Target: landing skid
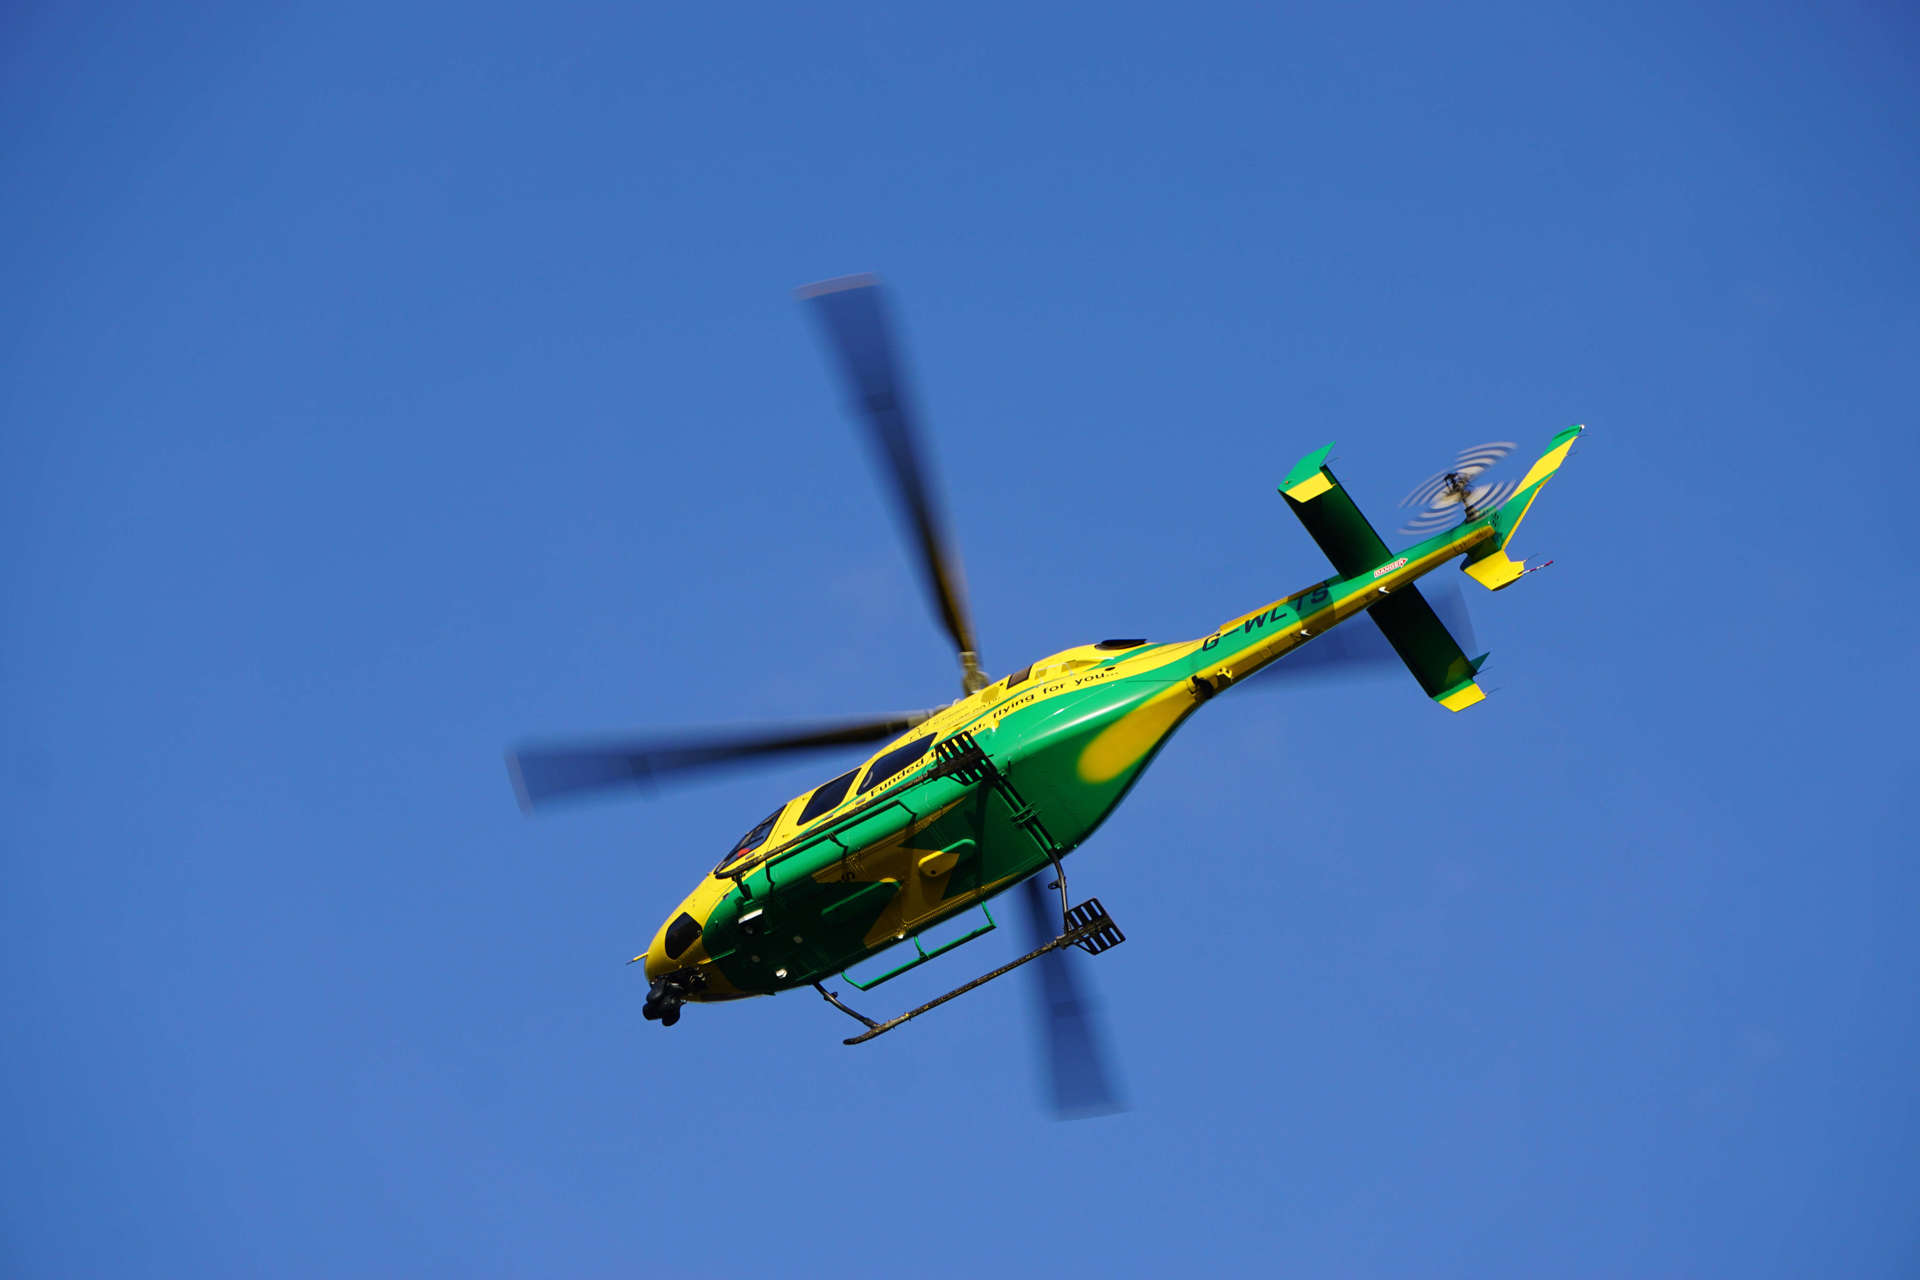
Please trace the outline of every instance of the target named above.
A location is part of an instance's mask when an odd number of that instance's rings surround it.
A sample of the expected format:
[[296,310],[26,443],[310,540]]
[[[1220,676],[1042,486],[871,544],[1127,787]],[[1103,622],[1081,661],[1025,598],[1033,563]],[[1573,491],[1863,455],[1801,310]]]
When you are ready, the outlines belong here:
[[866,1031],[843,1041],[847,1046],[864,1043],[1055,950],[1071,945],[1079,947],[1090,954],[1099,954],[1124,941],[1124,935],[1095,897],[1065,910],[1065,929],[1059,936],[1040,947],[886,1022],[877,1022],[850,1008],[817,981],[813,984],[827,1002],[867,1027]]
[[[1052,941],[887,1022],[876,1022],[843,1003],[819,981],[812,983],[827,1002],[864,1025],[868,1030],[844,1041],[848,1046],[864,1043],[1055,950],[1071,945],[1097,955],[1126,940],[1096,897],[1070,906],[1060,856],[1068,850],[1049,834],[1034,805],[1028,803],[985,753],[971,733],[962,731],[934,745],[935,765],[925,778],[955,777],[967,784],[983,785],[999,796],[1015,826],[1023,830],[1052,865],[1055,879],[1047,886],[1058,891],[1062,915],[1061,931]],[[868,985],[884,981],[891,973]]]

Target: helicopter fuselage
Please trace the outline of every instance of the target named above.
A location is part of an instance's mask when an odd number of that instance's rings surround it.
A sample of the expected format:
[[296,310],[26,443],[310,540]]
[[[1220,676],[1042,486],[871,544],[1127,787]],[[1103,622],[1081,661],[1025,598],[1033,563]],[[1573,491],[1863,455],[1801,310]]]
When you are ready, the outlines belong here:
[[1487,517],[1437,535],[1355,575],[1327,579],[1230,620],[1205,637],[1182,642],[1108,641],[1062,651],[966,696],[887,744],[859,768],[786,803],[698,886],[658,930],[644,958],[649,979],[671,977],[686,1000],[708,1001],[771,993],[822,980],[996,895],[1080,845],[1118,804],[1167,739],[1201,703],[1496,535]]

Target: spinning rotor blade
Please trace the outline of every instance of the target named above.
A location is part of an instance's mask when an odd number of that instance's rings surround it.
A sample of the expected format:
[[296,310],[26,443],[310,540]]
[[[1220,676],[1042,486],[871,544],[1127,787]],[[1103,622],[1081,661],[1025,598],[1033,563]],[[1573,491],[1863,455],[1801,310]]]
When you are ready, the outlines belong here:
[[1492,467],[1517,447],[1516,442],[1491,442],[1466,448],[1457,455],[1453,469],[1464,475],[1475,475]]
[[1426,506],[1447,494],[1449,478],[1456,476],[1462,479],[1469,480],[1495,465],[1517,446],[1512,442],[1491,442],[1462,450],[1448,471],[1437,473],[1421,483],[1398,504],[1402,507]]
[[564,747],[531,747],[507,753],[507,765],[521,809],[526,812],[557,799],[644,783],[659,777],[720,768],[766,758],[801,754],[889,739],[931,717],[932,711],[917,711],[834,726],[780,730],[762,730],[582,744]]
[[[1073,965],[1072,948],[1059,949],[1040,958],[1030,965],[1038,973],[1037,1008],[1042,1020],[1041,1035],[1049,1076],[1050,1096],[1056,1118],[1084,1118],[1125,1109],[1114,1090],[1095,1022],[1096,1009],[1090,998],[1082,992]],[[1057,898],[1046,886],[1051,874],[1043,870],[1023,883],[1022,892],[1030,929],[1029,949],[1038,948],[1057,936],[1062,923]]]
[[1468,518],[1476,518],[1499,506],[1519,490],[1519,480],[1514,478],[1475,487],[1466,500]]
[[1461,503],[1456,499],[1448,499],[1437,503],[1405,523],[1398,531],[1401,536],[1424,537],[1456,523],[1461,510]]
[[966,603],[959,562],[948,546],[935,496],[923,468],[919,437],[876,277],[857,274],[805,286],[795,292],[801,300],[810,302],[842,367],[857,407],[886,461],[899,512],[910,527],[921,559],[921,571],[941,620],[959,653],[965,693],[975,692],[988,682],[978,662],[976,641]]
[[1402,535],[1421,536],[1451,525],[1456,515],[1463,512],[1469,520],[1505,497],[1489,499],[1487,494],[1501,486],[1473,486],[1472,479],[1494,466],[1517,446],[1512,442],[1491,442],[1461,450],[1450,470],[1430,476],[1400,501],[1399,507],[1421,509],[1399,531]]

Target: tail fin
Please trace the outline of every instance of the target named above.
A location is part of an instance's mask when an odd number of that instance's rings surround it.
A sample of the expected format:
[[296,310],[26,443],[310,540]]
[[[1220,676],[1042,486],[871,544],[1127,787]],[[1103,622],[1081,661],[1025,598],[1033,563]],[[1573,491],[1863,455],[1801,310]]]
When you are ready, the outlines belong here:
[[1583,425],[1574,425],[1553,436],[1547,451],[1532,466],[1511,498],[1502,505],[1487,519],[1496,536],[1472,552],[1463,568],[1466,573],[1491,590],[1498,590],[1517,580],[1525,571],[1524,565],[1506,555],[1506,547],[1541,487],[1558,470],[1585,429]]

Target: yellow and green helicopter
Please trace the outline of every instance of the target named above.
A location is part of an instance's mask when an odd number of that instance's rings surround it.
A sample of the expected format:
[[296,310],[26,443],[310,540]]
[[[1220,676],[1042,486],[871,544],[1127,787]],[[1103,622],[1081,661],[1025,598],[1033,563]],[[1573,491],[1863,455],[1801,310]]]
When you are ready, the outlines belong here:
[[[1457,558],[1474,581],[1498,591],[1531,571],[1506,553],[1517,526],[1585,429],[1576,425],[1556,434],[1522,479],[1497,486],[1478,479],[1511,445],[1472,448],[1402,503],[1420,509],[1407,530],[1437,533],[1392,552],[1326,466],[1330,444],[1301,459],[1277,489],[1334,566],[1335,575],[1247,612],[1190,641],[1110,639],[1061,651],[993,680],[982,669],[958,571],[928,479],[877,281],[865,275],[823,282],[798,291],[822,324],[884,461],[936,609],[958,652],[963,697],[941,708],[811,728],[690,738],[528,746],[508,754],[509,771],[523,808],[669,775],[739,763],[880,744],[871,756],[757,821],[663,922],[642,957],[650,985],[643,1016],[672,1027],[684,1006],[811,987],[865,1027],[845,1043],[860,1044],[1024,964],[1041,963],[1056,1104],[1067,1110],[1099,1109],[1109,1091],[1064,948],[1099,954],[1125,939],[1097,899],[1070,900],[1061,860],[1100,827],[1179,725],[1199,706],[1365,612],[1432,701],[1456,713],[1484,698],[1476,676],[1487,656],[1469,657],[1414,582]],[[1023,884],[1036,944],[1016,959],[885,1022],[854,1012],[824,985],[836,973],[863,992],[993,930],[988,899]],[[977,908],[981,923],[931,948],[918,936],[935,924]],[[905,958],[863,978],[849,971],[895,946]]]

